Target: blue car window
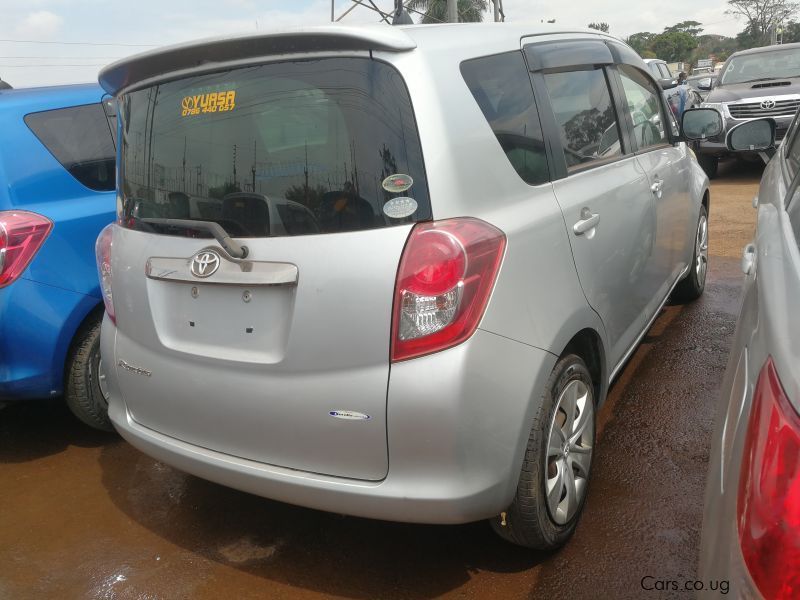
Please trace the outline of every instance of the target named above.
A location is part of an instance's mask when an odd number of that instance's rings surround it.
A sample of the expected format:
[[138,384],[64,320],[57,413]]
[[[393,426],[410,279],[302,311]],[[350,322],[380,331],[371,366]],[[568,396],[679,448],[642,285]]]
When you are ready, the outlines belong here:
[[111,191],[115,189],[115,150],[107,116],[101,104],[93,104],[27,114],[24,121],[40,141],[69,173],[82,184],[95,191]]

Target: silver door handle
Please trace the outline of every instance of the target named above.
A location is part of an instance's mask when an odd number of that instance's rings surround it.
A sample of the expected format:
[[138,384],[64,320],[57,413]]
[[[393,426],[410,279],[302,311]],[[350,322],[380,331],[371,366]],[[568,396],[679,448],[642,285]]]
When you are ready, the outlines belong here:
[[576,235],[581,235],[595,228],[599,222],[600,218],[600,214],[592,214],[588,208],[584,208],[581,213],[582,219],[575,223],[573,227],[573,230]]
[[662,196],[662,192],[663,180],[658,179],[653,182],[650,188],[652,192],[656,195],[656,197],[660,199]]

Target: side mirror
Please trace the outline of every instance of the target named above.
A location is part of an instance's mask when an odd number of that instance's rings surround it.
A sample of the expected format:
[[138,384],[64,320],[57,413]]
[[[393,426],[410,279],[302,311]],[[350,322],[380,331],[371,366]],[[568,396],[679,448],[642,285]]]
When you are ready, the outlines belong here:
[[726,138],[726,145],[729,150],[734,151],[762,151],[771,149],[775,143],[776,125],[774,120],[769,118],[764,118],[745,122],[731,129]]
[[701,140],[719,135],[723,129],[723,124],[721,115],[716,109],[708,108],[694,108],[684,111],[682,118],[681,127],[684,138],[688,140]]
[[712,81],[710,77],[702,78],[702,79],[698,80],[697,86],[699,90],[707,91],[711,90],[712,86]]
[[659,81],[662,88],[662,90],[668,90],[677,87],[677,80],[667,79],[663,79]]

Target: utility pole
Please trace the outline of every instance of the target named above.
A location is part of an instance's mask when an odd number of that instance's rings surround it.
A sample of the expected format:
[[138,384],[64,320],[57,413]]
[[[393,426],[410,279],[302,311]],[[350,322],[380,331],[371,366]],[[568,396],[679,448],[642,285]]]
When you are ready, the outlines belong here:
[[457,0],[447,0],[446,9],[447,7],[446,18],[446,22],[456,23],[459,21],[457,7]]
[[499,22],[500,20],[499,4],[499,0],[493,0],[494,12],[494,22]]

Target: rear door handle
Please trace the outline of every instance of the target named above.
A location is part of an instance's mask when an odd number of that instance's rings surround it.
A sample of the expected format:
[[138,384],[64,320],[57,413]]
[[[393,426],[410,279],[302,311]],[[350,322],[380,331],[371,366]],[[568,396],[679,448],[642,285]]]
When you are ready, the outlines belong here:
[[661,198],[663,193],[662,190],[663,184],[663,180],[657,178],[652,184],[650,189],[656,196],[659,200]]
[[581,235],[595,228],[599,222],[600,218],[599,214],[594,214],[587,208],[583,208],[581,212],[581,219],[573,225],[573,232],[577,235]]

